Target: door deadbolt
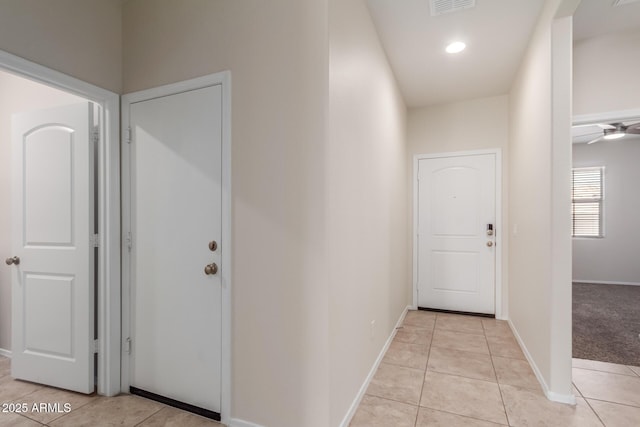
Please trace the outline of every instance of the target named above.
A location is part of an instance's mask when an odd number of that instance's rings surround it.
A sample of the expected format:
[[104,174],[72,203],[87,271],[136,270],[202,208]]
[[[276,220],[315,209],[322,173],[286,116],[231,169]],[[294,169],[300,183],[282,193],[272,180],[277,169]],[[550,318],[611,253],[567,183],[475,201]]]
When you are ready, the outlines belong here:
[[494,233],[493,224],[487,224],[487,230],[486,232],[488,236],[490,236],[494,235]]
[[213,252],[217,250],[217,246],[218,246],[216,241],[214,240],[215,241],[210,241],[208,245],[209,249]]
[[7,265],[19,265],[20,263],[20,259],[18,256],[14,256],[14,257],[7,258],[5,261]]
[[218,270],[218,266],[214,263],[212,263],[205,266],[204,271],[206,275],[212,275],[216,274]]
[[485,244],[489,247],[492,247],[494,243],[491,241],[489,241]]

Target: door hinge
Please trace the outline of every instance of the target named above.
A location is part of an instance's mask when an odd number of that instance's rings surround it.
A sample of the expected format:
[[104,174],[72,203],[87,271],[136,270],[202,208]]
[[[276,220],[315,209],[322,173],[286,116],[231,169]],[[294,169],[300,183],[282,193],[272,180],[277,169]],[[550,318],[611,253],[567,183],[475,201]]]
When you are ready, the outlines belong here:
[[130,337],[127,337],[125,341],[125,351],[127,354],[131,354],[132,345],[132,341]]
[[100,247],[100,238],[99,234],[94,234],[90,236],[90,243],[92,247]]
[[97,339],[96,338],[93,342],[92,347],[92,352],[96,354],[99,353],[99,348],[100,348],[99,344],[99,340]]
[[97,126],[96,125],[93,129],[92,134],[92,140],[95,144],[99,143],[100,139],[100,128]]
[[125,239],[125,243],[128,249],[131,250],[132,246],[132,234],[130,231],[126,233]]
[[125,142],[129,144],[131,143],[132,137],[132,131],[130,127],[128,127],[125,131]]

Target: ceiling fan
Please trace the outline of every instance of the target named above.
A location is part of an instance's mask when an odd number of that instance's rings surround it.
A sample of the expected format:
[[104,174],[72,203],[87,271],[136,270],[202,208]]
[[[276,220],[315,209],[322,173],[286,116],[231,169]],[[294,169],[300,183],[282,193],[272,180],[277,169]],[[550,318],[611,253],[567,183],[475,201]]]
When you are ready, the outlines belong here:
[[595,124],[602,129],[602,134],[596,138],[586,143],[591,144],[597,142],[601,140],[612,140],[616,139],[621,138],[628,134],[640,134],[640,122],[627,125],[620,122],[605,124]]

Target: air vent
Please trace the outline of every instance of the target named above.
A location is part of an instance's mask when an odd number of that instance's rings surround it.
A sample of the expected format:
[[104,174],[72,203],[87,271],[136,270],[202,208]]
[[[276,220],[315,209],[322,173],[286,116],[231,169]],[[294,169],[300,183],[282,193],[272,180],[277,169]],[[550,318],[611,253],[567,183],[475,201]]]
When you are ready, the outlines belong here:
[[613,5],[614,7],[637,2],[640,0],[614,0]]
[[[432,16],[437,16],[470,8],[475,7],[476,0],[430,0],[430,7]],[[621,1],[626,1],[624,0],[618,0]]]

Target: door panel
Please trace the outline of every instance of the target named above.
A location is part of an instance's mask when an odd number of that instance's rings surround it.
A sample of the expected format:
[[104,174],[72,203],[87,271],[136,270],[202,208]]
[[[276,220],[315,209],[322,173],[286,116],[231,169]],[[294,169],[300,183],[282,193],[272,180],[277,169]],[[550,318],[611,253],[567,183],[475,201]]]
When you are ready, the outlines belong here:
[[[222,292],[219,274],[205,274],[204,267],[212,262],[221,265],[221,143],[222,93],[219,85],[131,104],[130,112],[132,173],[132,189],[131,193],[133,245],[132,252],[132,316],[133,340],[131,384],[134,388],[220,413],[221,320],[221,300]],[[213,251],[208,248],[209,241],[216,241],[219,247]]]
[[489,314],[495,314],[495,239],[487,234],[487,224],[495,224],[495,156],[491,154],[479,155],[423,159],[419,160],[418,181],[418,301],[419,307]]
[[93,150],[91,137],[92,104],[84,103],[15,115],[12,122],[13,143],[12,234],[13,256],[18,256],[21,263],[12,265],[12,377],[85,393],[94,392],[94,359],[93,354],[94,314],[93,249],[89,243],[93,232]]

